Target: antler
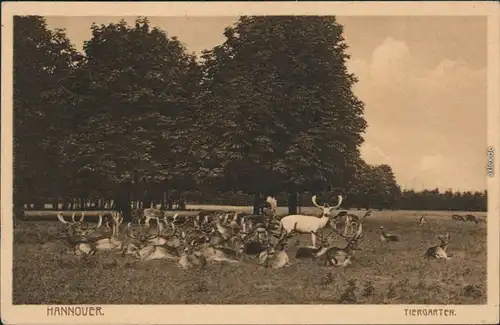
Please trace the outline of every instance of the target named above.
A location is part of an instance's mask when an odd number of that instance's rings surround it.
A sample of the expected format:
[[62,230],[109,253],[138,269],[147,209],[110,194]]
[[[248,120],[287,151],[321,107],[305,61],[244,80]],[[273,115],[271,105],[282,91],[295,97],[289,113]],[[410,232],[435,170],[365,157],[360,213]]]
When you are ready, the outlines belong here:
[[63,213],[61,212],[60,211],[57,215],[58,220],[62,222],[64,224],[71,225],[75,223],[73,222],[68,222],[64,220]]
[[340,207],[341,204],[343,200],[343,197],[340,195],[338,195],[338,204],[335,206],[331,207],[332,209]]
[[269,196],[268,196],[266,200],[266,202],[270,204],[271,205],[271,209],[274,211],[276,210],[277,206],[277,202],[276,198]]
[[363,224],[364,223],[360,222],[355,237],[359,239],[363,238],[365,235],[362,228]]
[[312,203],[317,207],[321,209],[322,209],[326,206],[321,206],[318,204],[317,204],[316,200],[317,196],[315,194],[312,198]]
[[157,234],[155,234],[147,236],[148,241],[149,240],[152,240],[160,236],[162,228],[162,227],[161,223],[158,217],[154,217],[151,219],[155,219],[157,222]]
[[[99,228],[100,227],[101,227],[103,219],[102,221],[102,215],[100,212],[98,215],[98,222],[96,226],[92,227],[91,227],[88,229],[93,231]],[[83,218],[83,213],[82,215],[82,220]]]

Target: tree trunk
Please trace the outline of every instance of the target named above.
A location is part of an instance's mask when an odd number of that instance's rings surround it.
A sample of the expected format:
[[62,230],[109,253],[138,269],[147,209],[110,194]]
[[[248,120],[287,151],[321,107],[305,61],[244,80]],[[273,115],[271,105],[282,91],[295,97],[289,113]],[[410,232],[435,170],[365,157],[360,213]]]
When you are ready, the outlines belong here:
[[179,210],[185,210],[186,208],[186,203],[184,197],[181,195],[179,199],[179,205],[178,203],[179,207],[178,205]]
[[25,218],[24,211],[24,206],[23,201],[21,195],[19,195],[18,191],[15,191],[14,194],[13,200],[14,202],[13,207],[14,219],[18,218],[22,220],[23,219]]
[[167,210],[173,210],[173,199],[172,195],[170,195],[167,191]]
[[260,215],[262,214],[261,207],[261,197],[260,193],[256,193],[255,195],[254,193],[253,204],[253,214],[256,215]]
[[288,195],[288,210],[290,215],[297,214],[298,199],[297,192],[289,192]]
[[130,204],[130,194],[124,185],[119,185],[118,192],[114,201],[116,205],[116,209],[121,212],[124,219],[124,222],[131,222],[132,220]]

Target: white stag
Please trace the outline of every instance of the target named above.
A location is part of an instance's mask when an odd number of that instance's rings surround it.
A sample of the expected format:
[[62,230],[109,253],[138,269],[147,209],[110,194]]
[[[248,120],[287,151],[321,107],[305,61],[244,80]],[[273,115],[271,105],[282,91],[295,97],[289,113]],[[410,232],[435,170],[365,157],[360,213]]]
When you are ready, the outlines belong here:
[[285,217],[281,219],[280,223],[283,230],[288,234],[295,230],[295,232],[302,234],[311,234],[312,240],[312,247],[316,247],[316,237],[319,231],[320,231],[326,226],[329,221],[331,216],[331,212],[336,209],[341,205],[343,198],[339,194],[338,199],[338,205],[330,207],[328,204],[321,206],[316,203],[316,196],[312,196],[312,203],[317,207],[323,211],[321,217],[306,215],[290,215]]

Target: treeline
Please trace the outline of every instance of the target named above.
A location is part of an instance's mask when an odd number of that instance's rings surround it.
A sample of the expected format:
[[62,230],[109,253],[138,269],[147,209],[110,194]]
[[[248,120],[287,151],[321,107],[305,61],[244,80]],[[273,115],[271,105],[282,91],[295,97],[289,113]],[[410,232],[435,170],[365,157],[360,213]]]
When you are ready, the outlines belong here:
[[[389,165],[369,166],[361,159],[359,151],[367,124],[363,116],[364,104],[351,92],[357,78],[346,70],[347,46],[343,38],[343,28],[334,17],[291,16],[241,17],[236,24],[224,29],[224,43],[204,51],[199,61],[177,38],[158,28],[151,27],[147,18],[138,18],[133,26],[123,22],[89,26],[93,37],[84,43],[83,53],[79,53],[61,30],[49,30],[42,16],[15,16],[14,25],[14,206],[18,215],[26,204],[42,205],[49,200],[55,207],[62,203],[71,208],[112,204],[128,217],[133,204],[146,207],[160,202],[165,208],[174,208],[174,203],[199,201],[189,196],[195,193],[205,193],[202,200],[206,203],[219,200],[221,193],[244,193],[247,203],[249,196],[256,211],[266,195],[282,195],[291,213],[295,213],[300,193],[319,193],[324,201],[343,193],[347,205],[393,207],[402,194]],[[239,194],[230,200],[241,201]]]
[[449,190],[440,193],[438,189],[417,192],[410,190],[403,191],[401,196],[394,206],[395,209],[414,210],[440,210],[444,211],[448,210],[455,211],[487,211],[487,191],[481,192],[469,192],[471,191],[461,192],[457,191],[453,192]]
[[[407,210],[452,211],[487,211],[487,191],[481,192],[467,192],[453,191],[440,192],[436,189],[422,191],[404,190],[400,196],[393,198],[391,204],[380,204],[380,200],[359,200],[360,204],[356,204],[350,198],[342,204],[342,208],[349,209],[378,209]],[[241,192],[220,192],[208,191],[185,191],[181,193],[170,191],[175,199],[168,201],[152,200],[152,204],[159,205],[164,209],[177,210],[185,209],[187,205],[218,205],[241,206],[253,206],[255,196]],[[30,204],[25,208],[37,210],[47,209],[52,210],[56,209],[73,210],[80,209],[78,203],[73,201],[55,206],[46,206],[47,200],[41,200],[36,204]],[[113,200],[106,201],[98,197],[92,197],[86,202],[85,209],[91,210],[110,209],[115,208]],[[304,207],[312,206],[311,202],[313,193],[305,192],[298,196],[298,205]],[[276,193],[276,198],[280,206],[288,206],[289,197],[287,193]],[[321,197],[334,199],[336,193],[326,192],[319,194]],[[165,205],[165,202],[172,202],[172,205]]]

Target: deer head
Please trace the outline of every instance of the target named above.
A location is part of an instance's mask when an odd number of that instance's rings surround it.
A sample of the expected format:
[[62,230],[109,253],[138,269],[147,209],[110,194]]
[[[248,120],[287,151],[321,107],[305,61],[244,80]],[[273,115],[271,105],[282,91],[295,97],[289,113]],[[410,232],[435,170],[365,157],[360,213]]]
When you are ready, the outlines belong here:
[[338,196],[338,202],[336,206],[331,206],[331,207],[326,203],[322,206],[317,203],[316,200],[316,195],[312,197],[312,202],[314,205],[316,207],[322,210],[322,214],[321,217],[328,217],[332,211],[337,209],[341,204],[343,199],[341,195]]
[[446,235],[437,236],[437,237],[440,241],[442,246],[443,245],[448,245],[450,240],[451,240],[451,237],[449,233],[444,234]]

